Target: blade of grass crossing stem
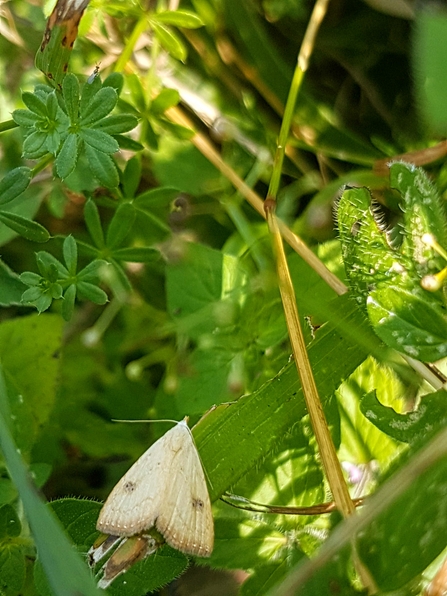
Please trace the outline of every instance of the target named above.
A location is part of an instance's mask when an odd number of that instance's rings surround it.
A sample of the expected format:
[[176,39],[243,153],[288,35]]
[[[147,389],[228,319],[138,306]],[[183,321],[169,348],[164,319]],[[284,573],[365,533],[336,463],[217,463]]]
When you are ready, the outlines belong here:
[[3,369],[0,364],[0,447],[4,456],[10,476],[20,494],[24,510],[36,544],[38,555],[46,574],[50,586],[55,596],[99,596],[101,592],[96,587],[93,579],[86,566],[66,537],[62,528],[49,508],[41,499],[29,474],[16,448],[7,423],[9,405],[3,373]]

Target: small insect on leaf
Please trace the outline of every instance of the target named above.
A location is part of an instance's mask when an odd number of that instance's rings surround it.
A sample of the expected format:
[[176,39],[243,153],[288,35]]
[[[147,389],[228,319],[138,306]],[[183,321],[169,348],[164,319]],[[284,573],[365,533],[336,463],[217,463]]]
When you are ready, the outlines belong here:
[[81,18],[90,0],[58,0],[56,5],[48,20],[42,43],[36,55],[36,65],[56,88],[61,88],[61,83],[68,70],[68,64],[72,48],[78,33],[78,26]]
[[92,84],[95,79],[98,75],[100,67],[100,64],[97,64],[92,74],[88,77],[87,82],[87,84]]

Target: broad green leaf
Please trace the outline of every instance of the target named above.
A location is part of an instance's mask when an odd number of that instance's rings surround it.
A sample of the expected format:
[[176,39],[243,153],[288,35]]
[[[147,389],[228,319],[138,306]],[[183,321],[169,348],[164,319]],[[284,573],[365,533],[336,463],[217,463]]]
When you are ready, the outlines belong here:
[[16,537],[20,535],[22,527],[20,521],[14,508],[10,505],[3,505],[0,509],[0,544],[8,537]]
[[[419,477],[415,478],[407,491],[396,499],[388,509],[373,520],[369,527],[361,534],[357,543],[358,552],[371,572],[379,588],[385,592],[399,589],[421,573],[445,548],[445,537],[447,530],[447,489],[446,485],[447,469],[447,458],[443,457],[427,470],[421,470]],[[397,553],[399,558],[399,565],[396,564]]]
[[7,540],[4,544],[0,543],[0,589],[3,589],[5,594],[14,593],[21,593],[24,587],[26,575],[26,550],[23,545],[15,541]]
[[444,74],[444,68],[447,58],[447,16],[442,5],[429,4],[425,8],[423,4],[415,15],[413,58],[414,66],[413,70],[418,98],[426,122],[441,136],[447,134],[447,115],[445,109],[444,99],[447,95],[447,86]]
[[92,147],[97,150],[107,154],[113,154],[119,150],[119,146],[117,141],[111,136],[102,131],[89,128],[83,128],[80,132],[80,136],[84,141],[84,142]]
[[223,285],[224,267],[224,261],[236,264],[237,260],[230,256],[225,257],[221,252],[196,244],[189,243],[184,245],[184,254],[177,261],[170,264],[167,270],[166,282],[168,305],[168,311],[174,319],[179,319],[206,309],[207,315],[202,321],[198,320],[194,334],[213,330],[217,324],[217,320],[209,320],[212,305],[222,298],[224,291]]
[[[17,394],[17,403],[14,405],[17,429],[15,435],[20,447],[24,451],[29,448],[41,426],[48,418],[52,410],[55,398],[56,385],[59,369],[59,362],[54,356],[61,348],[62,320],[57,315],[32,315],[3,322],[0,326],[0,359],[9,382],[13,384]],[[15,396],[11,392],[10,399]],[[27,349],[22,349],[25,344]]]
[[46,242],[49,240],[50,236],[47,230],[40,224],[34,221],[25,218],[19,215],[2,210],[0,212],[0,221],[5,225],[28,240],[35,242]]
[[119,183],[119,177],[115,163],[110,156],[94,149],[88,144],[85,147],[85,151],[91,171],[101,184],[107,188],[116,188]]
[[23,166],[12,169],[8,172],[0,182],[0,205],[6,204],[22,194],[30,184],[32,174],[30,168]]
[[367,419],[384,433],[400,441],[407,443],[431,434],[445,425],[447,415],[446,410],[446,402],[447,394],[443,391],[438,392],[426,395],[422,398],[416,410],[405,414],[400,414],[391,408],[383,405],[377,398],[374,392],[369,393],[364,396],[360,405],[361,410]]
[[416,359],[426,362],[433,362],[447,355],[447,318],[443,309],[430,293],[416,287],[412,290],[392,286],[372,291],[367,301],[368,314],[374,329],[378,336],[389,346]]
[[52,590],[59,596],[73,596],[76,592],[88,596],[93,596],[99,593],[89,572],[84,562],[74,550],[64,534],[61,527],[47,505],[41,500],[30,476],[18,452],[11,435],[5,417],[9,412],[8,400],[2,371],[0,387],[0,445],[11,477],[18,489],[26,516],[37,547],[38,554],[47,575]]
[[66,138],[59,153],[58,154],[55,163],[57,174],[62,180],[68,177],[75,169],[78,159],[78,135],[74,133],[70,133]]
[[211,565],[219,568],[236,569],[252,569],[268,562],[279,555],[286,545],[287,538],[283,529],[269,522],[268,516],[264,516],[262,520],[253,518],[252,514],[241,511],[237,512],[219,501],[216,505],[217,515],[215,519],[215,545],[210,560]]
[[204,24],[200,17],[196,14],[190,11],[184,10],[177,10],[175,11],[165,11],[157,13],[154,17],[159,22],[170,25],[192,29],[200,27]]
[[151,25],[161,44],[168,53],[172,55],[172,57],[182,61],[186,60],[187,52],[186,47],[177,35],[170,29],[156,20],[151,20]]
[[0,305],[4,307],[15,305],[19,305],[21,302],[21,296],[26,287],[26,286],[19,276],[12,271],[4,262],[0,260]]

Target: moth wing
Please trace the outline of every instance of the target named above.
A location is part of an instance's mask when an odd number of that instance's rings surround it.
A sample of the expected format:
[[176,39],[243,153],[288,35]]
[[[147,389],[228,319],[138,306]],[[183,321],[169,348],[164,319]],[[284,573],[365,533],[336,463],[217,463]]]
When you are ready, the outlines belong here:
[[151,446],[133,465],[115,486],[106,501],[100,513],[97,524],[97,529],[102,532],[120,536],[132,536],[153,527],[166,498],[165,493],[171,482],[172,465],[175,453],[170,446],[172,442],[171,437],[178,434],[178,425],[170,430]]
[[165,494],[162,507],[155,523],[157,529],[162,534],[169,545],[187,554],[202,556],[210,556],[214,543],[214,525],[210,500],[205,477],[198,453],[189,430],[185,424],[182,431],[184,435],[181,446],[172,462],[172,469],[167,480],[170,488]]

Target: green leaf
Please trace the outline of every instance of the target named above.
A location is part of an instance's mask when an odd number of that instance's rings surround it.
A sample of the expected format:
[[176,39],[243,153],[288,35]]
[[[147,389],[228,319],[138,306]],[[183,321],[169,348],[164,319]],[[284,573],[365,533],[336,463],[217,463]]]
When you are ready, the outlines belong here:
[[109,87],[114,88],[119,97],[122,90],[124,83],[124,78],[122,74],[118,72],[113,72],[107,76],[103,83],[103,87]]
[[419,288],[407,289],[392,286],[375,290],[370,294],[367,302],[368,314],[374,329],[378,336],[389,346],[418,360],[426,362],[433,362],[447,355],[447,318],[444,310],[431,294]]
[[28,473],[11,436],[4,416],[8,411],[8,397],[6,393],[4,378],[2,373],[0,381],[0,445],[12,479],[18,488],[25,514],[28,520],[31,531],[34,537],[39,557],[45,570],[52,590],[59,596],[72,596],[77,593],[87,596],[95,596],[99,594],[92,578],[80,556],[76,553],[62,531],[60,526],[48,507],[41,500],[31,478]]
[[94,78],[94,79],[91,83],[87,83],[83,85],[81,93],[80,106],[80,113],[83,113],[92,99],[98,92],[102,86],[101,81],[99,76]]
[[106,245],[112,249],[118,247],[129,233],[135,220],[136,211],[131,203],[126,202],[121,204],[116,211],[108,227],[106,239]]
[[30,168],[23,166],[12,169],[8,172],[0,182],[0,205],[3,205],[11,201],[22,194],[28,187],[30,183],[32,175]]
[[64,279],[68,277],[69,274],[67,268],[55,257],[51,254],[45,251],[39,251],[36,256],[36,260],[40,271],[43,276],[50,281],[55,282],[60,278]]
[[46,101],[46,106],[49,119],[55,122],[57,119],[59,108],[58,100],[54,91],[47,94]]
[[93,98],[83,110],[81,114],[80,125],[85,127],[100,120],[109,114],[115,106],[118,100],[118,96],[115,90],[111,87],[104,87],[95,94]]
[[119,150],[119,146],[117,141],[113,137],[108,134],[99,130],[85,128],[80,130],[80,135],[84,142],[91,146],[93,148],[99,151],[103,152],[107,154],[113,154]]
[[62,180],[68,177],[75,169],[78,159],[78,135],[74,133],[70,133],[66,138],[59,153],[58,154],[55,163],[57,174]]
[[170,29],[164,25],[154,20],[151,20],[152,27],[163,48],[173,57],[181,61],[185,60],[187,56],[186,48],[178,36]]
[[408,443],[425,437],[444,427],[447,415],[445,406],[447,395],[443,390],[438,392],[426,395],[422,399],[416,410],[405,414],[398,414],[392,408],[382,405],[377,398],[374,391],[367,394],[363,397],[360,406],[361,410],[365,417],[384,433],[400,441]]
[[26,560],[25,558],[26,550],[23,545],[18,542],[8,540],[5,544],[0,544],[0,588],[3,588],[5,594],[14,593],[22,593],[26,576]]
[[417,168],[410,164],[400,162],[390,165],[390,185],[399,191],[403,198],[404,226],[405,231],[401,251],[412,259],[420,276],[438,270],[444,265],[443,260],[432,248],[422,241],[423,234],[432,234],[442,246],[447,246],[447,237],[444,205],[436,188],[422,168]]
[[168,109],[172,107],[177,105],[180,100],[180,96],[177,90],[173,89],[164,88],[152,102],[151,107],[151,111],[155,114],[162,114]]
[[119,175],[114,161],[110,156],[94,149],[89,145],[85,145],[85,151],[91,171],[101,184],[107,188],[116,188],[119,183]]
[[198,28],[204,25],[204,24],[200,17],[196,14],[190,11],[184,10],[178,10],[174,11],[166,11],[160,12],[155,15],[154,16],[158,22],[179,27],[187,28],[191,29]]
[[70,73],[66,75],[63,81],[62,88],[66,111],[71,124],[77,124],[79,117],[79,113],[80,101],[79,97],[80,89],[78,80],[75,75]]
[[122,177],[122,181],[123,193],[126,198],[133,198],[137,191],[140,182],[141,174],[141,160],[138,156],[134,156],[134,157],[127,161]]
[[134,106],[141,112],[144,112],[146,109],[146,101],[145,92],[142,85],[139,77],[134,74],[130,74],[127,78],[126,82],[130,90]]
[[20,280],[25,284],[26,284],[30,286],[38,286],[43,278],[42,277],[42,276],[33,272],[23,272],[20,276]]
[[[42,286],[34,286],[23,292],[22,299],[22,304],[30,304],[35,302],[41,299],[46,290]],[[51,303],[50,302],[47,307],[48,308]]]
[[47,134],[46,145],[47,151],[54,155],[56,154],[60,146],[61,142],[61,138],[58,130],[52,130]]
[[21,296],[26,287],[26,282],[21,280],[21,276],[19,276],[10,269],[4,262],[0,260],[0,306],[6,307],[13,305],[20,305],[21,301]]
[[114,137],[117,141],[119,145],[120,149],[128,150],[135,152],[141,151],[145,148],[142,144],[130,138],[123,135],[118,134],[114,134]]
[[86,281],[97,282],[99,278],[100,271],[103,267],[107,267],[108,265],[107,261],[98,259],[94,260],[87,265],[79,272],[77,276],[79,280]]
[[353,188],[344,191],[337,206],[337,218],[343,259],[350,286],[358,302],[363,306],[371,290],[381,283],[390,283],[395,279],[405,279],[406,272],[412,270],[412,264],[410,260],[406,259],[391,247],[376,212],[371,204],[371,195],[367,188]]
[[[0,325],[0,359],[3,365],[3,369],[11,385],[10,393],[10,407],[15,418],[11,421],[15,439],[23,453],[28,452],[42,426],[48,419],[53,408],[56,395],[56,382],[59,372],[59,360],[53,356],[61,348],[62,324],[61,318],[55,315],[33,315],[4,322]],[[23,345],[27,345],[27,350],[23,350]],[[16,393],[12,393],[13,386]]]
[[422,5],[415,15],[413,58],[414,66],[413,73],[416,83],[416,87],[419,103],[421,105],[426,122],[440,135],[447,135],[447,115],[445,109],[444,99],[447,95],[447,86],[444,75],[444,68],[447,58],[447,16],[441,4],[439,7],[434,4],[426,7]]
[[38,119],[34,113],[28,110],[22,109],[16,109],[12,114],[14,121],[20,126],[27,128],[33,128],[38,120]]
[[75,284],[71,284],[65,291],[63,297],[64,299],[62,305],[62,313],[63,319],[67,321],[71,320],[74,310],[75,301],[77,289]]
[[63,254],[67,269],[70,275],[75,275],[77,267],[77,245],[75,239],[70,235],[65,238],[63,245]]
[[5,505],[0,508],[0,544],[6,537],[16,537],[20,535],[22,529],[20,521],[14,508],[10,505]]
[[[383,513],[376,517],[360,536],[357,545],[359,555],[368,567],[380,589],[385,592],[397,590],[419,575],[445,548],[445,535],[447,531],[447,493],[446,489],[447,461],[445,456],[427,469],[422,469],[420,475],[414,479],[410,487],[391,504]],[[397,553],[399,553],[399,565],[395,566]]]
[[101,222],[98,209],[96,205],[92,199],[88,199],[85,205],[84,210],[84,216],[88,231],[96,247],[101,248],[105,247],[104,237]]
[[30,159],[37,159],[42,156],[46,154],[48,151],[46,144],[47,142],[47,136],[44,132],[36,131],[26,137],[23,144],[23,157]]
[[47,115],[47,111],[46,104],[35,94],[28,92],[23,92],[22,95],[22,99],[28,109],[35,114],[46,119]]
[[148,247],[132,247],[128,248],[114,249],[112,253],[114,258],[120,261],[135,262],[144,262],[148,263],[160,259],[160,253],[157,249]]
[[114,135],[129,131],[135,128],[138,123],[138,119],[134,115],[128,114],[116,114],[97,121],[92,124],[91,129],[100,130],[111,135]]
[[96,304],[102,305],[108,302],[108,296],[102,289],[95,285],[91,283],[84,281],[79,281],[77,284],[77,291],[79,296]]
[[17,233],[30,241],[39,242],[45,242],[49,240],[50,236],[49,232],[40,224],[25,218],[19,215],[2,210],[0,213],[0,221],[5,225],[13,230]]

